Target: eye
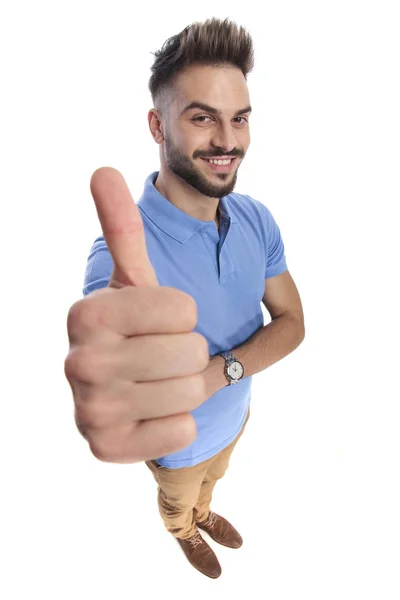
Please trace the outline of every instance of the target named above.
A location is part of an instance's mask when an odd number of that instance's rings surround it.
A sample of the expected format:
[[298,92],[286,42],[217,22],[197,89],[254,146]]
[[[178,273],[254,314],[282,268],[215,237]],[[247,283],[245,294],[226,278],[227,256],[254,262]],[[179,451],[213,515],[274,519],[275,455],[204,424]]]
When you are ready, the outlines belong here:
[[[239,125],[243,125],[247,123],[248,123],[248,119],[244,117],[237,117],[233,120],[236,121]],[[240,120],[241,118],[242,122],[238,122],[238,120]]]
[[193,121],[197,121],[203,123],[205,122],[204,119],[212,119],[208,116],[204,115],[203,116],[199,116],[192,119]]

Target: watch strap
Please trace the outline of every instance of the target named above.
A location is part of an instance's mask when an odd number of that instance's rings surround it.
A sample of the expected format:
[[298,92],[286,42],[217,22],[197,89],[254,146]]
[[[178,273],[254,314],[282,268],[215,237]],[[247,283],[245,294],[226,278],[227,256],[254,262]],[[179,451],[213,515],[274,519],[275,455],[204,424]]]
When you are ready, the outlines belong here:
[[227,362],[227,366],[231,364],[237,360],[232,353],[228,350],[221,353],[221,354],[225,359]]

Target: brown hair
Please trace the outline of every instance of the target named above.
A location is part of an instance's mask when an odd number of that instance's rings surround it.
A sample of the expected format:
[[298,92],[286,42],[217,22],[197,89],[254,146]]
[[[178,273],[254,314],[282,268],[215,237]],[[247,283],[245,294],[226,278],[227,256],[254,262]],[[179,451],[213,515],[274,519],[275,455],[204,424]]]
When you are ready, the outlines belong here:
[[201,23],[197,22],[188,26],[178,34],[170,38],[165,42],[160,50],[154,53],[155,60],[151,68],[152,74],[149,81],[149,88],[153,103],[159,102],[164,91],[172,86],[177,75],[191,65],[205,65],[220,66],[231,65],[240,69],[246,80],[248,74],[254,68],[254,54],[252,38],[242,26],[238,27],[234,22],[228,19],[222,20],[213,18]]

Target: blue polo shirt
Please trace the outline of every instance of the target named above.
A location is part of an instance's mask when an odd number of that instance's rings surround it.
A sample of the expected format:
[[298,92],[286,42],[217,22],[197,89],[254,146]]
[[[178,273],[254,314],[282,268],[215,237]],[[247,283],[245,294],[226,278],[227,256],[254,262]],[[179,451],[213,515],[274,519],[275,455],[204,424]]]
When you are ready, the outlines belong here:
[[[198,321],[194,330],[204,336],[208,342],[210,356],[232,349],[244,343],[264,325],[261,303],[265,292],[265,280],[280,274],[287,270],[284,248],[279,229],[269,209],[261,202],[247,195],[232,193],[220,199],[220,232],[214,221],[202,221],[187,214],[167,200],[153,185],[159,172],[154,172],[146,179],[143,194],[137,203],[142,217],[148,254],[161,286],[170,286],[186,292],[196,300],[198,311]],[[244,378],[237,384],[224,387],[191,412],[196,422],[197,436],[192,444],[180,451],[156,459],[159,464],[170,469],[196,465],[218,453],[233,441],[243,426],[251,400],[252,376],[246,376],[245,364]],[[87,295],[96,289],[107,286],[114,265],[103,236],[96,238],[89,253],[84,280],[83,294]]]

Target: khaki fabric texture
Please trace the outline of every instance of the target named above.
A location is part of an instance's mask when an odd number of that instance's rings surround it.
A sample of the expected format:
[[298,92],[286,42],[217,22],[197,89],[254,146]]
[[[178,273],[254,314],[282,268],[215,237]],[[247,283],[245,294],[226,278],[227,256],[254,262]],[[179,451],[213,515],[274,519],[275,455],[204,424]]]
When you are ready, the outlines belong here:
[[206,520],[210,511],[213,490],[218,480],[222,478],[228,468],[231,455],[235,447],[243,433],[250,415],[250,408],[245,421],[240,432],[233,442],[217,454],[205,461],[193,466],[171,469],[162,466],[153,460],[145,462],[152,473],[155,480],[158,485],[158,508],[167,530],[176,537],[182,539],[190,539],[197,531],[196,522],[201,522]]

